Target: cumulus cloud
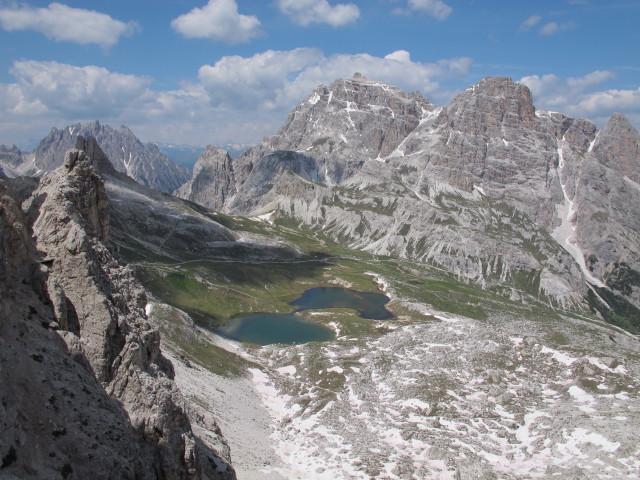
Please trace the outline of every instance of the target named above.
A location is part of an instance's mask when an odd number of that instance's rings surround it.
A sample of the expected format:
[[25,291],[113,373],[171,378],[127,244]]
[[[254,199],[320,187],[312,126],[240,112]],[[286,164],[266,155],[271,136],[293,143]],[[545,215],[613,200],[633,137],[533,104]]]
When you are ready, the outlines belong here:
[[539,15],[532,15],[525,20],[521,23],[520,28],[522,30],[529,30],[539,23],[541,20],[541,16]]
[[615,79],[615,73],[608,71],[595,71],[580,77],[571,77],[563,79],[553,74],[525,76],[519,82],[526,84],[531,90],[536,104],[539,108],[557,111],[573,116],[589,118],[601,124],[614,112],[621,112],[630,116],[634,119],[640,118],[640,88],[627,90],[602,88],[607,81]]
[[292,108],[306,97],[320,84],[328,85],[338,78],[350,78],[356,71],[371,79],[386,82],[408,91],[419,90],[429,97],[441,91],[439,82],[467,75],[471,64],[470,58],[453,58],[431,63],[413,61],[409,52],[401,49],[382,57],[365,54],[346,54],[325,56],[321,50],[310,48],[299,48],[287,51],[266,51],[249,57],[229,56],[219,59],[215,64],[201,66],[197,77],[173,90],[153,91],[151,78],[112,72],[99,66],[76,66],[54,62],[44,62],[28,60],[15,62],[10,71],[15,78],[15,83],[0,85],[0,143],[20,142],[27,134],[26,124],[31,128],[39,126],[40,132],[29,137],[41,138],[52,125],[61,126],[77,122],[98,119],[106,123],[127,124],[143,139],[154,140],[161,138],[183,143],[202,144],[216,142],[251,142],[274,132]]
[[571,77],[567,79],[567,85],[573,89],[580,91],[601,84],[608,80],[611,80],[615,78],[615,74],[610,71],[602,71],[598,70],[590,73],[581,77]]
[[549,22],[542,26],[539,32],[542,35],[546,35],[548,36],[556,34],[560,32],[570,30],[576,28],[577,24],[572,21],[562,23],[554,22]]
[[293,22],[302,26],[324,23],[336,27],[340,27],[353,22],[359,18],[360,12],[358,6],[352,3],[331,6],[327,0],[278,0],[277,4],[280,11],[291,18]]
[[246,108],[251,109],[257,106],[272,108],[282,101],[278,98],[283,95],[285,90],[290,87],[290,77],[299,75],[303,70],[322,61],[324,57],[321,51],[313,48],[298,48],[290,51],[278,51],[270,50],[256,54],[251,57],[231,56],[223,57],[213,65],[205,65],[200,68],[198,77],[214,104],[242,109]]
[[586,115],[596,118],[603,118],[608,117],[615,112],[621,112],[627,114],[634,120],[640,119],[640,88],[633,90],[621,90],[613,89],[599,92],[595,92],[585,96],[574,108],[575,111],[582,112]]
[[384,57],[378,57],[367,54],[337,54],[326,58],[320,50],[309,48],[300,48],[289,51],[268,51],[249,57],[224,57],[213,65],[204,65],[199,72],[199,78],[214,104],[243,109],[265,108],[270,109],[290,109],[320,84],[327,84],[338,78],[349,78],[357,71],[370,78],[396,85],[407,90],[420,90],[427,94],[439,88],[438,79],[466,75],[472,60],[466,57],[442,60],[435,63],[412,62],[409,52],[403,50],[394,52]]
[[126,23],[114,19],[108,15],[94,11],[70,7],[59,3],[51,3],[47,8],[33,8],[29,6],[14,6],[0,8],[0,25],[5,31],[33,30],[37,31],[56,41],[68,41],[83,44],[95,43],[105,48],[109,48],[118,42],[121,36],[133,33],[138,26],[135,22]]
[[385,56],[384,58],[388,60],[395,60],[399,62],[406,63],[410,63],[411,61],[410,54],[408,51],[404,50],[399,50],[391,53]]
[[412,12],[420,12],[425,13],[439,20],[444,20],[450,15],[453,9],[441,0],[408,0],[406,9],[399,8],[394,10],[394,13],[403,14],[409,14]]
[[52,61],[48,62],[32,61],[16,61],[10,71],[18,83],[9,85],[17,94],[16,98],[22,99],[14,107],[14,113],[25,113],[25,106],[40,105],[40,111],[56,111],[69,115],[83,115],[88,113],[112,116],[131,102],[140,98],[146,91],[150,80],[143,77],[113,73],[103,68],[95,66],[78,67]]
[[209,0],[208,4],[201,8],[194,8],[189,12],[178,17],[171,22],[171,27],[186,38],[206,38],[231,44],[245,43],[261,34],[260,27],[260,22],[257,17],[240,14],[235,0]]

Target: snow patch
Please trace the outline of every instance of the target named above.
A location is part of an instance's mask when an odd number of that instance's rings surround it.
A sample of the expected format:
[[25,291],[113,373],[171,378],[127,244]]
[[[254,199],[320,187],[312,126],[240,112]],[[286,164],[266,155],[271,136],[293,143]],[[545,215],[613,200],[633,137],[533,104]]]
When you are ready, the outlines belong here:
[[276,369],[277,372],[284,375],[288,375],[292,376],[296,374],[297,368],[293,365],[288,365],[290,366],[281,367]]
[[390,291],[390,286],[388,282],[382,277],[375,273],[371,272],[365,272],[365,275],[373,276],[373,280],[381,291],[385,293],[389,293]]
[[317,104],[317,103],[320,99],[320,97],[315,91],[311,98],[308,99],[308,102],[313,105]]
[[573,384],[568,390],[568,392],[573,398],[575,402],[581,404],[578,407],[580,410],[586,413],[594,413],[596,410],[591,406],[595,404],[595,398],[591,395],[583,390],[579,387]]
[[479,193],[483,196],[486,196],[486,194],[482,187],[481,187],[477,185],[473,185],[473,190],[477,191]]
[[253,217],[259,220],[270,224],[271,225],[275,224],[274,223],[272,219],[275,213],[275,210],[255,217]]
[[600,132],[598,131],[595,136],[593,141],[591,141],[588,148],[588,152],[592,152],[593,148],[598,137]]
[[619,365],[615,368],[611,368],[604,364],[599,358],[589,357],[588,360],[590,364],[608,372],[618,374],[626,374],[628,373],[624,365]]
[[[561,142],[557,150],[559,161],[558,170],[557,170],[561,188],[564,196],[564,203],[556,206],[557,213],[562,223],[552,233],[553,238],[572,256],[580,268],[587,281],[601,288],[605,287],[604,283],[593,276],[587,268],[583,253],[577,244],[575,237],[576,230],[573,221],[576,211],[574,207],[574,203],[569,197],[567,191],[566,182],[562,182],[562,177],[565,167],[563,152]],[[562,143],[565,141],[563,137]]]
[[610,453],[615,452],[620,446],[620,442],[612,442],[602,435],[597,433],[591,432],[583,428],[575,428],[570,437],[570,441],[574,441],[576,443],[590,443],[597,446]]
[[568,366],[574,363],[577,359],[569,356],[563,353],[545,346],[539,351],[542,353],[547,353],[552,355],[553,359],[560,363]]

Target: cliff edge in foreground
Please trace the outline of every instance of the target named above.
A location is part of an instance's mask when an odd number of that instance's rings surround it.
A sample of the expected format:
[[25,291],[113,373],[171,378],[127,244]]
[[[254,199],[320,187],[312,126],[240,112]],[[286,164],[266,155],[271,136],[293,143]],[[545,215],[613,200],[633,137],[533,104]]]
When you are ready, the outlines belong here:
[[64,165],[45,178],[24,206],[29,209],[26,215],[12,197],[10,184],[0,178],[0,368],[0,473],[8,478],[183,479],[211,478],[234,479],[227,452],[211,452],[193,432],[186,411],[188,407],[173,380],[173,366],[161,354],[159,333],[145,316],[146,296],[129,269],[118,262],[107,247],[109,224],[104,183],[87,152],[99,152],[95,139],[79,140],[80,148],[67,151]]

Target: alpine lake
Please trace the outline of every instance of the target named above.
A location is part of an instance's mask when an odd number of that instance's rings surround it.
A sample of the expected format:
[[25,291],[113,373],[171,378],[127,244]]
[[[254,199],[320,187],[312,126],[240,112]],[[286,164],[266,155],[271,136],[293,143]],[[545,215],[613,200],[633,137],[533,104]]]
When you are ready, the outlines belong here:
[[281,344],[295,344],[328,341],[335,338],[335,332],[330,328],[295,314],[305,310],[320,310],[336,308],[354,309],[361,318],[376,320],[384,320],[392,318],[393,314],[384,307],[390,299],[385,295],[367,292],[362,292],[340,287],[316,287],[304,291],[301,296],[288,304],[299,308],[292,313],[257,313],[233,318],[225,325],[216,329],[216,333],[233,340],[260,345]]

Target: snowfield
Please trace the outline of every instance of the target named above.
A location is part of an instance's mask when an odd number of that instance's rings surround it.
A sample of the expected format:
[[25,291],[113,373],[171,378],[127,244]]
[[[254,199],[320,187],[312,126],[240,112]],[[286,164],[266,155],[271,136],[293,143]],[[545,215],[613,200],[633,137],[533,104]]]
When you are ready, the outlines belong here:
[[563,327],[564,334],[576,336],[567,348],[546,344],[547,326],[540,322],[500,319],[482,322],[469,319],[447,317],[433,322],[400,326],[377,338],[361,339],[340,336],[334,343],[263,347],[256,354],[263,368],[251,370],[253,383],[271,417],[273,446],[282,463],[262,471],[291,479],[350,479],[567,478],[629,479],[640,478],[640,409],[638,363],[597,356],[600,346],[613,341],[638,346],[624,334],[613,334],[605,330]]

